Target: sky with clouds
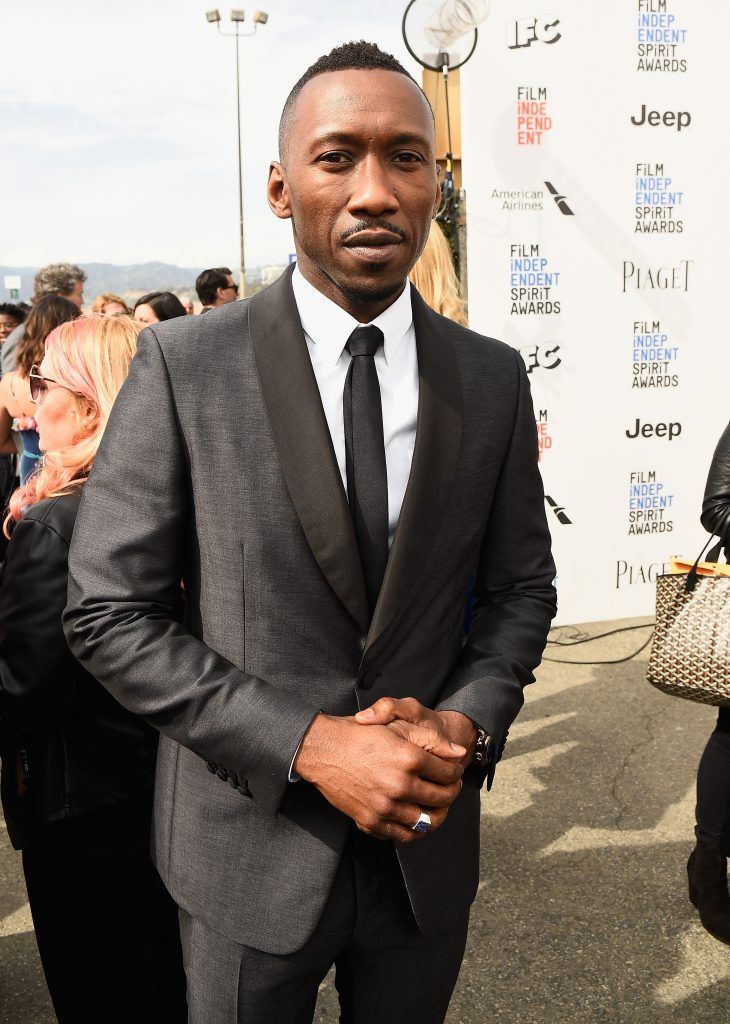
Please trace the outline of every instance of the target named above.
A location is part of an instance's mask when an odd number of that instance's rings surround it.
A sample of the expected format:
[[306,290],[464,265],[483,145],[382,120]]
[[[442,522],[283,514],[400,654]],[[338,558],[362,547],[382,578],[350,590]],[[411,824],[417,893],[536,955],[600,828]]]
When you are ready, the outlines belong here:
[[[237,263],[238,209],[235,116],[235,45],[205,21],[206,0],[4,0],[0,5],[0,102],[2,133],[0,184],[0,265],[38,265],[57,261],[131,263],[159,260],[189,267]],[[248,266],[285,262],[292,247],[288,224],[277,221],[266,206],[265,187],[269,160],[275,156],[278,115],[291,85],[319,55],[348,39],[367,38],[398,56],[416,78],[420,71],[405,49],[399,28],[405,3],[388,0],[260,0],[270,19],[252,38],[241,41],[246,255]],[[245,7],[248,26],[255,7]],[[220,8],[227,29],[229,8]]]

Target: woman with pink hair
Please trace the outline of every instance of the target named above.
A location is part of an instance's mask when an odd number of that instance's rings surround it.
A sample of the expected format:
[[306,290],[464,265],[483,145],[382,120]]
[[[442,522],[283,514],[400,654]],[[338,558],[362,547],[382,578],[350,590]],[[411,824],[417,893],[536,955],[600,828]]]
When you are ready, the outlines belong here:
[[29,381],[43,458],[41,466],[11,498],[4,531],[10,538],[0,577],[0,743],[3,807],[13,845],[22,850],[23,866],[40,955],[59,1024],[93,1021],[156,1024],[186,1021],[185,989],[175,908],[148,856],[157,737],[152,728],[121,707],[69,652],[61,625],[66,598],[68,549],[81,496],[113,404],[134,355],[140,326],[128,317],[91,316],[66,323],[49,333],[41,366],[32,366]]

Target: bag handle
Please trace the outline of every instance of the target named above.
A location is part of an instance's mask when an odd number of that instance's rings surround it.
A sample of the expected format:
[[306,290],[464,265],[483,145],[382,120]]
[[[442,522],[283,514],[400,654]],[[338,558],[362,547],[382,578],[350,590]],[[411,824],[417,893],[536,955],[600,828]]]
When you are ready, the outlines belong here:
[[705,553],[715,537],[719,537],[718,541],[707,554],[707,562],[717,562],[721,551],[725,542],[725,536],[730,526],[730,509],[728,509],[719,527],[716,528],[702,549],[694,564],[687,574],[687,578],[685,582],[685,590],[690,593],[695,589],[698,579],[697,568]]

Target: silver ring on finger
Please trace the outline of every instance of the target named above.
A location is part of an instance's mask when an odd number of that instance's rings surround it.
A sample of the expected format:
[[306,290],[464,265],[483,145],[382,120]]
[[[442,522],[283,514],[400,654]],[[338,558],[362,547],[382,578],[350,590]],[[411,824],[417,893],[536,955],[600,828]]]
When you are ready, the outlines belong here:
[[422,810],[417,821],[411,828],[414,831],[420,833],[426,833],[431,829],[432,823],[430,815]]

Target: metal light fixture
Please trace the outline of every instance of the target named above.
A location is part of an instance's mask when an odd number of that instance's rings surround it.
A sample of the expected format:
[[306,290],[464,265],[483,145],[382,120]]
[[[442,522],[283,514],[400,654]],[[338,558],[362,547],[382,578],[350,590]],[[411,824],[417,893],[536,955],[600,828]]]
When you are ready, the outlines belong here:
[[221,19],[220,13],[218,9],[214,9],[206,12],[206,18],[209,23],[220,23]]
[[231,22],[238,23],[245,21],[245,13],[243,9],[232,9],[230,12],[230,18]]
[[253,22],[256,24],[266,24],[269,16],[266,12],[262,11],[255,11],[253,18]]
[[448,148],[445,157],[445,175],[441,186],[442,202],[435,219],[448,226],[457,274],[460,274],[460,252],[458,222],[459,198],[456,191],[453,172],[454,161],[452,148],[449,97],[449,73],[463,66],[474,53],[478,38],[477,25],[481,25],[491,12],[491,0],[431,0],[409,0],[402,19],[402,35],[408,52],[425,69],[442,73],[443,77]]

